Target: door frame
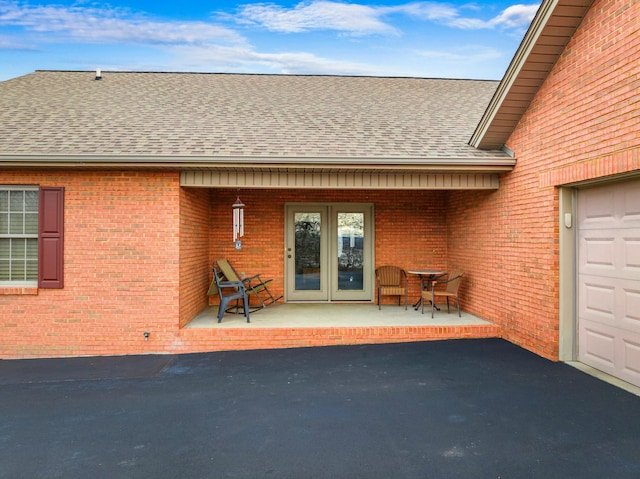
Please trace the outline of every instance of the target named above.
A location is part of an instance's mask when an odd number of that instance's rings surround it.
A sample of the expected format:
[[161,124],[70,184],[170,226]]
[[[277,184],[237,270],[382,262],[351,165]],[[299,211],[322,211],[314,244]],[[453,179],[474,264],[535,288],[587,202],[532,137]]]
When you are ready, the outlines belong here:
[[559,192],[559,215],[558,219],[559,227],[559,342],[558,359],[562,361],[576,361],[578,352],[577,337],[578,332],[577,311],[577,223],[577,189],[570,187],[560,187]]
[[[375,244],[374,209],[374,203],[326,202],[290,202],[285,204],[284,239],[284,263],[285,302],[373,302],[375,294],[374,287]],[[290,257],[295,254],[292,243],[294,242],[293,231],[294,213],[306,210],[314,211],[320,211],[324,210],[326,230],[321,238],[322,249],[321,254],[321,260],[324,267],[324,281],[321,276],[321,291],[314,294],[315,290],[308,292],[308,298],[304,299],[299,295],[295,293],[294,267]],[[364,233],[363,290],[351,291],[353,290],[342,291],[338,290],[338,282],[332,278],[338,269],[337,243],[337,216],[338,212],[364,212]]]

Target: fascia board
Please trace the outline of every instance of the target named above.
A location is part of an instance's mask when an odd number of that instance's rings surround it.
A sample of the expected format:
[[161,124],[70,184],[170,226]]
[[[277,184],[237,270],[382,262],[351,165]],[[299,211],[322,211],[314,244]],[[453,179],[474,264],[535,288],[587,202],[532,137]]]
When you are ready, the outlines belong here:
[[503,156],[487,156],[475,158],[435,158],[413,157],[366,157],[344,158],[322,157],[225,157],[159,156],[155,155],[143,156],[72,155],[0,155],[0,167],[79,168],[121,167],[132,168],[174,168],[178,169],[193,168],[277,168],[298,169],[321,168],[349,169],[366,167],[372,169],[415,169],[416,167],[445,169],[450,168],[485,168],[513,169],[517,159]]
[[542,3],[537,12],[519,47],[514,56],[488,106],[469,142],[470,145],[477,148],[495,117],[507,95],[510,91],[512,87],[543,31],[543,30],[558,4],[560,0],[547,0]]

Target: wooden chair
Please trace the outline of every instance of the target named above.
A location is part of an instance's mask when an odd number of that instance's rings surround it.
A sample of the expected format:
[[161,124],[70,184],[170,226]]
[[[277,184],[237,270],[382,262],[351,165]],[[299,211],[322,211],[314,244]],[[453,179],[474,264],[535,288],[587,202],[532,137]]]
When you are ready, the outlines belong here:
[[424,314],[424,304],[427,300],[431,302],[431,314],[433,319],[436,300],[442,298],[446,299],[448,313],[450,313],[450,298],[455,300],[459,317],[461,317],[458,292],[459,288],[464,272],[460,271],[453,271],[445,277],[432,282],[430,291],[423,291],[422,314]]
[[381,310],[381,296],[398,296],[398,305],[400,306],[401,297],[404,295],[405,299],[405,311],[408,306],[408,278],[406,272],[401,267],[387,265],[378,267],[375,271],[378,295],[378,305]]
[[262,280],[259,273],[249,277],[241,278],[237,273],[228,260],[223,259],[216,262],[226,280],[234,282],[241,282],[244,286],[246,292],[250,300],[252,296],[256,298],[260,304],[252,312],[268,306],[283,298],[284,296],[274,297],[268,287],[273,279]]
[[225,281],[215,264],[213,267],[213,272],[215,288],[211,287],[209,292],[214,294],[217,292],[220,298],[220,303],[218,313],[218,323],[220,323],[224,314],[228,308],[229,301],[236,300],[236,310],[240,308],[239,301],[242,300],[242,305],[247,322],[250,323],[249,301],[245,287],[242,281]]

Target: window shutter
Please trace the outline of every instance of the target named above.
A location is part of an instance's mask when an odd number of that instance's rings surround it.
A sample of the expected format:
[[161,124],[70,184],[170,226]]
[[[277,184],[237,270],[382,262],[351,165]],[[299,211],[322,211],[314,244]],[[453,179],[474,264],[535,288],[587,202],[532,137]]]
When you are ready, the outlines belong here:
[[39,199],[38,258],[39,262],[38,281],[38,288],[63,288],[63,247],[64,225],[64,187],[41,187],[39,191]]

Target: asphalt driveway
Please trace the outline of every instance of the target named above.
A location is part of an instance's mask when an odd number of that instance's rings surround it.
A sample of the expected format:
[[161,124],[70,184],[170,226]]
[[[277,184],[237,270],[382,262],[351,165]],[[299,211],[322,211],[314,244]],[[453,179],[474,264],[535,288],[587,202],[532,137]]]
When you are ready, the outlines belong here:
[[500,339],[215,353],[195,355],[0,361],[0,478],[60,478],[368,478],[640,478],[640,398],[563,364],[550,362]]

